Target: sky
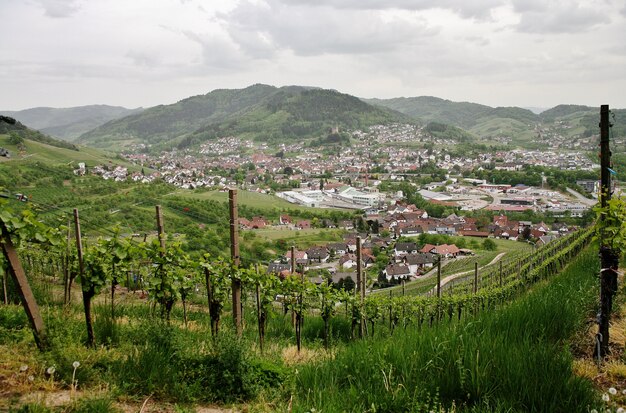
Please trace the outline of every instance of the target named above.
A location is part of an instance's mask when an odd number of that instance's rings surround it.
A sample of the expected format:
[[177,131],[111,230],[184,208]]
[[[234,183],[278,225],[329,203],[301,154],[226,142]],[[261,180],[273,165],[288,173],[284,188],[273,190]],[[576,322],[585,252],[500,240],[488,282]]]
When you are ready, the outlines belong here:
[[318,86],[366,98],[434,96],[455,101],[469,101],[493,106],[550,107],[563,103],[626,108],[626,0],[138,0],[0,0],[0,110],[19,110],[38,106],[67,107],[94,104],[118,105],[130,108],[168,104],[217,89],[236,89],[255,84]]

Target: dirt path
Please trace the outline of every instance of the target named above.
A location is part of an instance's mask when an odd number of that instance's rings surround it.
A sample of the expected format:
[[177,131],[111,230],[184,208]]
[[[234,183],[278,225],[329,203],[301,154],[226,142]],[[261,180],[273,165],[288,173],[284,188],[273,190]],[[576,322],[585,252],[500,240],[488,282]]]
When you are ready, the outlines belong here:
[[[467,275],[473,273],[474,270],[469,270],[467,271],[461,272],[450,275],[441,280],[441,287],[445,286],[449,282],[461,276]],[[494,264],[500,260],[507,252],[503,252],[494,257],[491,262],[484,266],[479,268],[479,270],[486,267]],[[430,295],[436,294],[437,286],[435,286],[425,294]]]

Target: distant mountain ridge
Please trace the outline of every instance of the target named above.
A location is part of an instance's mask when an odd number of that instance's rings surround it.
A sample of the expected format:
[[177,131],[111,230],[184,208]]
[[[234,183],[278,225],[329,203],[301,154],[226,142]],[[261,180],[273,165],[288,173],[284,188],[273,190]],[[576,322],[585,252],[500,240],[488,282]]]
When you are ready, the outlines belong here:
[[256,84],[243,89],[218,89],[203,95],[194,96],[170,105],[160,105],[147,109],[143,112],[108,122],[84,134],[77,141],[81,143],[104,148],[122,148],[131,144],[146,144],[165,148],[175,146],[182,148],[189,147],[214,138],[235,135],[267,142],[289,142],[318,137],[327,133],[332,128],[363,128],[376,124],[395,122],[415,122],[410,117],[392,110],[371,105],[356,97],[335,91],[309,87],[295,86],[276,87],[262,84]]
[[27,109],[19,111],[0,111],[0,115],[10,116],[26,125],[43,133],[68,141],[73,141],[81,135],[111,120],[121,118],[142,111],[144,108],[132,109],[117,106],[101,105],[88,105],[86,106],[63,108],[40,107]]

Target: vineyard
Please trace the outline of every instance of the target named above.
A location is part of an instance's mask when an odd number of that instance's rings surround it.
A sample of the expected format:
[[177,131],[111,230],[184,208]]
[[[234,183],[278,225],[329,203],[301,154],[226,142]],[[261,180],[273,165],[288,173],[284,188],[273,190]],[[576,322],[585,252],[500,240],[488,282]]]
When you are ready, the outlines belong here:
[[[524,294],[528,287],[557,273],[583,250],[591,239],[593,229],[583,229],[534,250],[519,250],[478,270],[478,260],[473,260],[476,270],[456,278],[441,287],[435,280],[431,295],[408,293],[402,296],[366,293],[362,283],[354,292],[337,289],[326,283],[312,284],[303,273],[278,277],[257,264],[238,266],[235,262],[209,255],[194,257],[186,253],[181,242],[166,238],[160,221],[160,236],[144,241],[122,236],[116,231],[110,237],[80,241],[79,219],[76,214],[76,232],[67,227],[52,228],[43,224],[27,209],[18,214],[4,207],[1,215],[5,255],[2,265],[4,306],[0,306],[1,345],[36,342],[44,352],[31,355],[33,365],[54,365],[56,373],[35,375],[29,382],[19,375],[10,375],[31,392],[51,385],[76,389],[71,357],[80,358],[79,381],[84,388],[101,386],[105,381],[123,393],[177,403],[217,402],[228,403],[270,398],[280,405],[297,393],[289,359],[306,361],[313,354],[324,359],[338,350],[365,340],[378,340],[400,332],[435,330],[445,325],[462,325],[502,307]],[[7,253],[7,238],[17,246],[18,258],[43,314],[39,325],[30,317],[35,334],[28,334],[28,319],[19,305],[19,292],[6,273],[15,269]],[[240,292],[240,307],[233,311],[232,300],[236,287]]]

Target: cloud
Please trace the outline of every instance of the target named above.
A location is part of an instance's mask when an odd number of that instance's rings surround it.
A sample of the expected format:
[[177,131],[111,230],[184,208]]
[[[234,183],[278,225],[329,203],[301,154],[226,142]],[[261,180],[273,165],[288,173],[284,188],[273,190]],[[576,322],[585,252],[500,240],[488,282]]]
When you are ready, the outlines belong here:
[[300,56],[312,56],[326,54],[374,54],[396,49],[404,44],[421,41],[436,34],[436,29],[430,27],[424,19],[406,19],[386,16],[378,11],[362,10],[341,10],[323,6],[310,6],[306,4],[286,5],[277,1],[259,4],[245,1],[231,11],[219,15],[225,29],[246,55],[257,58],[270,58],[279,49],[289,50]]
[[181,32],[189,39],[195,42],[201,46],[202,54],[202,62],[204,66],[214,69],[223,70],[241,69],[245,67],[246,61],[241,54],[237,46],[233,42],[218,35],[212,34],[202,34],[190,31]]
[[547,1],[533,0],[529,1],[525,0],[515,0],[513,4],[515,11],[521,14],[520,20],[516,27],[518,31],[526,33],[544,33],[548,34],[569,33],[578,33],[587,31],[603,23],[609,23],[610,19],[609,14],[598,7],[592,7],[584,5],[582,1],[575,2],[558,0]]
[[131,60],[135,66],[146,67],[150,68],[159,65],[160,61],[157,55],[145,52],[145,51],[132,50],[127,52],[125,56]]
[[281,0],[281,4],[290,5],[321,6],[332,7],[338,9],[361,10],[383,10],[394,9],[418,11],[422,10],[441,9],[453,11],[466,18],[489,18],[491,10],[504,4],[505,0],[396,0]]
[[44,10],[46,16],[54,18],[65,18],[70,17],[76,13],[80,8],[76,0],[35,0]]

